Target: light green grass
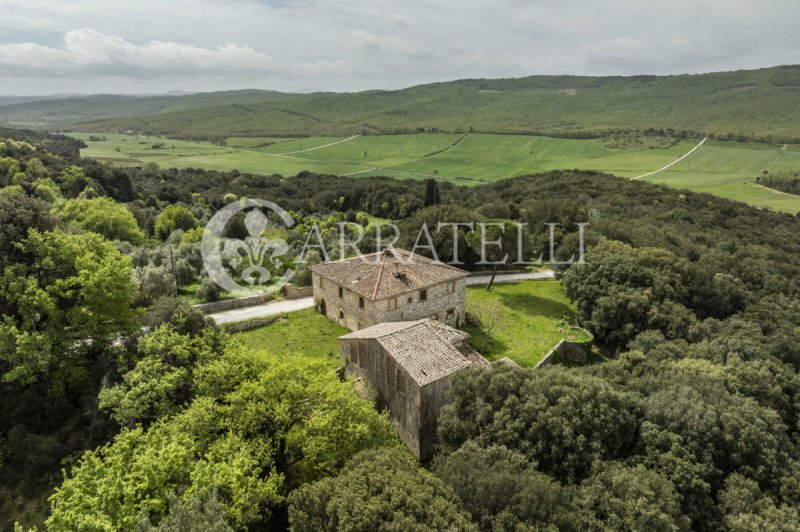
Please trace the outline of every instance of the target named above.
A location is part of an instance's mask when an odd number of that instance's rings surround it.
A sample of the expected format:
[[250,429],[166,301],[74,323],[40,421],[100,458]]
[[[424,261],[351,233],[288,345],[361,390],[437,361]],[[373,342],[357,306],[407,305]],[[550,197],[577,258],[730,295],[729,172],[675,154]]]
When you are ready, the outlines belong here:
[[[461,135],[447,134],[370,135],[354,137],[312,137],[300,139],[246,138],[229,138],[226,147],[210,143],[116,134],[101,134],[108,140],[99,142],[88,141],[89,133],[76,133],[89,144],[82,155],[118,165],[140,165],[152,161],[164,168],[196,167],[224,171],[235,169],[256,174],[293,175],[305,170],[317,173],[361,177],[379,175],[402,179],[426,179],[432,177],[457,184],[472,185],[532,173],[563,169],[597,170],[631,178],[659,169],[686,154],[698,143],[698,139],[681,140],[668,147],[618,151],[607,148],[603,139],[560,139],[538,136],[470,134],[454,145]],[[776,172],[800,170],[800,147],[709,140],[689,157],[669,169],[643,178],[648,181],[713,194],[762,207],[795,214],[800,211],[800,197],[777,193],[756,185],[754,180],[764,171]],[[165,144],[161,149],[151,149],[156,142]],[[255,147],[274,140],[274,145]]]
[[766,170],[773,172],[800,169],[800,152],[792,150],[784,150],[782,146],[773,146],[765,144],[713,141],[709,140],[690,156],[674,166],[662,172],[642,178],[653,183],[662,183],[675,188],[684,188],[698,192],[704,192],[766,208],[794,214],[800,211],[800,197],[781,193],[755,184],[755,179]]
[[[574,307],[566,297],[559,281],[526,281],[528,282],[495,284],[488,293],[483,287],[476,286],[467,288],[467,314],[480,315],[487,307],[501,310],[501,319],[486,346],[483,353],[486,358],[492,361],[507,357],[522,366],[534,366],[562,339],[572,336],[576,333],[561,330],[557,321],[565,318],[570,322],[574,321],[575,315]],[[480,328],[469,323],[464,329],[471,334],[471,345],[477,349],[481,347],[484,335]],[[579,339],[586,339],[581,335]]]
[[332,368],[339,367],[339,350],[338,337],[351,332],[311,309],[301,311],[289,313],[287,318],[279,320],[261,328],[235,334],[245,345],[270,356],[289,356],[300,353],[322,359],[329,363]]

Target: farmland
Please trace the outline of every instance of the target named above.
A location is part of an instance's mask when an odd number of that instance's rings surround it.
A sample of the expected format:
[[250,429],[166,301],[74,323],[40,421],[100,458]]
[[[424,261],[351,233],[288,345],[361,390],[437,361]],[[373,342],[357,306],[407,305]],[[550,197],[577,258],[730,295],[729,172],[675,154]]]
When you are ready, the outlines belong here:
[[[118,134],[72,133],[89,144],[82,155],[121,166],[136,166],[155,161],[160,167],[193,167],[226,171],[235,169],[256,174],[292,175],[305,170],[317,173],[363,176],[380,175],[404,179],[435,178],[468,185],[494,181],[523,174],[562,169],[591,169],[631,178],[659,169],[690,151],[700,139],[675,140],[664,147],[634,147],[619,149],[607,139],[562,139],[543,136],[429,133],[340,137],[279,138],[269,137],[232,137],[221,143]],[[780,193],[757,185],[754,180],[765,170],[772,172],[800,170],[800,146],[709,140],[690,156],[666,170],[641,178],[648,181],[717,195],[784,212],[797,213],[800,209],[800,197]],[[106,139],[93,142],[89,137]]]

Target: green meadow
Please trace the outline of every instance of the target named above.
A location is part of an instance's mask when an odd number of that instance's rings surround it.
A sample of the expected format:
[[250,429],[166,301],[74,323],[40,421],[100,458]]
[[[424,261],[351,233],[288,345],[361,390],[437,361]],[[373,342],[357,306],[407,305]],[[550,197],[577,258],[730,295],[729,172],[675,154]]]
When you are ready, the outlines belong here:
[[[566,297],[560,282],[554,280],[496,284],[488,292],[481,285],[467,288],[467,313],[481,320],[494,320],[495,326],[490,338],[484,347],[484,354],[491,362],[507,356],[521,366],[534,367],[560,340],[567,338],[581,341],[586,339],[583,333],[577,333],[564,328],[564,324],[575,322],[575,307]],[[481,349],[485,335],[482,329],[472,322],[463,327],[471,335],[470,342],[475,349]]]
[[[121,166],[135,166],[155,161],[161,168],[181,168],[194,167],[227,171],[235,169],[249,173],[293,175],[302,171],[355,176],[381,175],[402,179],[434,178],[467,185],[485,183],[524,174],[563,169],[597,170],[629,178],[636,178],[659,169],[680,158],[697,145],[699,139],[681,140],[664,147],[633,147],[629,149],[611,149],[605,139],[563,139],[540,136],[514,135],[421,133],[417,134],[290,138],[262,137],[231,137],[221,144],[122,134],[73,133],[88,144],[82,155]],[[800,197],[774,191],[754,183],[763,171],[775,172],[800,170],[800,146],[709,140],[689,157],[665,170],[642,178],[647,181],[716,195],[779,211],[794,213],[800,212]],[[106,140],[89,140],[92,136]]]

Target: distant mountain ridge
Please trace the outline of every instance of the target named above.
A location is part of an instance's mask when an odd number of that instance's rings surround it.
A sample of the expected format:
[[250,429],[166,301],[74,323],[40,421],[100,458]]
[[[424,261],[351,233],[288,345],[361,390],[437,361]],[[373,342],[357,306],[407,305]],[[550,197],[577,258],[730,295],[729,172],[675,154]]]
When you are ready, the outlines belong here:
[[222,139],[231,136],[290,136],[370,134],[426,131],[528,133],[581,137],[612,131],[667,129],[703,135],[800,143],[800,65],[759,69],[691,75],[587,76],[533,76],[503,79],[469,79],[420,85],[398,90],[371,90],[354,93],[329,93],[297,94],[255,90],[230,91],[177,96],[128,97],[106,96],[30,102],[0,107],[0,121],[38,123],[81,131],[128,131],[188,138]]

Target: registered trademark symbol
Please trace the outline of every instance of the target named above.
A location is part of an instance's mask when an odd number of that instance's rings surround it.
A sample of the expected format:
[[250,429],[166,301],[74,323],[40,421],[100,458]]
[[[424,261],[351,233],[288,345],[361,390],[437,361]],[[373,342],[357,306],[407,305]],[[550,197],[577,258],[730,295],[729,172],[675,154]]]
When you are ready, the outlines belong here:
[[600,217],[600,212],[596,209],[592,209],[589,211],[589,215],[590,219],[594,220],[598,220]]

